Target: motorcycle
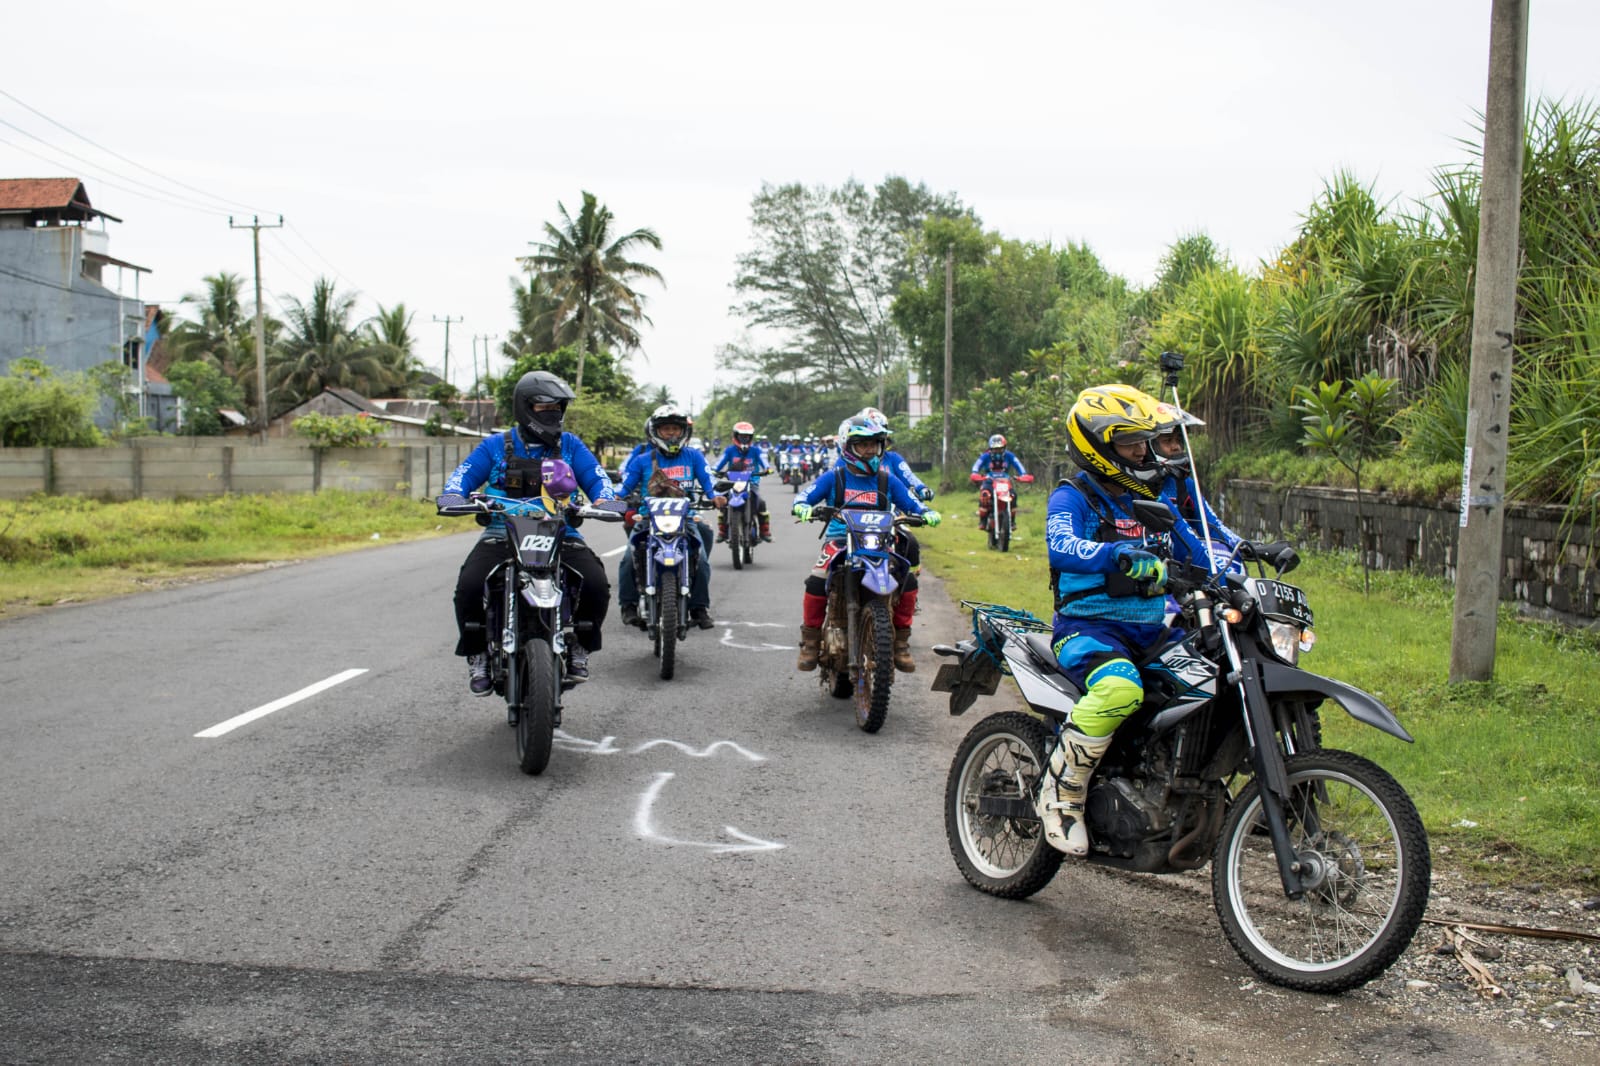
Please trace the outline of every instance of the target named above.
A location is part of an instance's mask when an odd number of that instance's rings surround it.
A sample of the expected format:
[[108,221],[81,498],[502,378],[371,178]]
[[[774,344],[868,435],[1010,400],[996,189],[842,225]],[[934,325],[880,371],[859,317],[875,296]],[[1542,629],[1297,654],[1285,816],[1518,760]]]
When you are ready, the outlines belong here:
[[779,454],[779,472],[782,482],[787,485],[791,486],[793,493],[797,494],[799,488],[806,480],[802,459],[796,453],[784,452]]
[[659,676],[668,681],[674,676],[677,644],[686,637],[689,630],[688,600],[695,569],[703,564],[700,558],[702,546],[694,511],[714,508],[712,503],[689,497],[653,496],[643,500],[638,514],[647,530],[633,545],[633,558],[640,595],[640,614],[646,634],[652,639],[654,654],[660,659]]
[[[1411,799],[1393,777],[1366,757],[1322,747],[1318,707],[1329,700],[1357,720],[1407,742],[1413,740],[1389,708],[1366,691],[1299,669],[1299,653],[1314,645],[1313,615],[1304,591],[1280,580],[1294,560],[1277,553],[1270,578],[1260,557],[1253,577],[1231,558],[1214,572],[1170,564],[1167,588],[1180,605],[1183,636],[1140,665],[1145,684],[1144,706],[1121,725],[1089,784],[1084,813],[1092,847],[1083,862],[1164,875],[1210,864],[1214,907],[1230,945],[1259,976],[1276,984],[1309,992],[1334,993],[1357,987],[1384,972],[1410,944],[1427,904],[1432,870],[1427,834]],[[1034,803],[1062,727],[1081,692],[1059,671],[1048,622],[1001,605],[972,603],[973,637],[933,650],[957,660],[941,667],[932,688],[950,693],[950,714],[962,714],[1006,674],[1016,679],[1031,712],[995,714],[977,723],[958,747],[946,784],[945,817],[949,847],[966,881],[987,894],[1013,899],[1028,897],[1050,882],[1066,856],[1046,843]],[[1148,530],[1172,529],[1172,514],[1156,501],[1138,501],[1134,510]]]
[[830,559],[827,583],[827,604],[818,660],[821,684],[836,698],[853,697],[857,726],[867,733],[877,733],[886,720],[894,676],[892,606],[901,586],[890,565],[893,559],[905,560],[894,551],[896,528],[925,524],[921,516],[819,505],[813,509],[811,520],[826,522],[838,516],[846,525],[846,546]]
[[758,483],[743,465],[744,460],[734,460],[725,479],[716,483],[714,487],[718,494],[729,497],[726,507],[727,539],[732,555],[734,570],[741,570],[744,564],[753,562],[754,543],[759,539],[759,520],[755,507],[756,501],[754,491]]
[[[1011,537],[1015,530],[1015,498],[1010,476],[1006,475],[995,475],[985,479],[980,475],[973,475],[980,480],[986,480],[990,483],[991,497],[990,512],[981,525],[988,532],[988,547],[1004,553],[1008,551]],[[1017,480],[1022,483],[1031,483],[1034,476],[1027,474],[1017,475]]]
[[[494,691],[506,700],[508,724],[515,729],[518,762],[522,772],[537,776],[547,767],[555,729],[562,723],[562,695],[576,684],[567,675],[566,646],[576,638],[570,597],[560,560],[567,527],[587,519],[609,522],[622,521],[622,513],[595,506],[561,507],[548,494],[548,486],[561,480],[549,459],[544,464],[546,494],[538,499],[515,499],[479,494],[468,495],[469,513],[501,513],[507,526],[506,558],[490,570],[483,587],[488,668]],[[570,468],[564,477],[571,483]]]

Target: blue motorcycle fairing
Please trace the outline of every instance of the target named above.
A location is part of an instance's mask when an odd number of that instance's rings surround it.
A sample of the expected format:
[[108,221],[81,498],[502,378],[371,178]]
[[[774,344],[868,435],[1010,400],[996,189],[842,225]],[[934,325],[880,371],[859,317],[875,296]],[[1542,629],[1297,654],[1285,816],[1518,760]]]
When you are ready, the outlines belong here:
[[1262,661],[1262,677],[1264,690],[1270,696],[1292,696],[1298,694],[1331,700],[1341,706],[1355,719],[1407,742],[1414,742],[1414,738],[1405,730],[1391,710],[1385,704],[1363,691],[1338,681],[1271,661]]

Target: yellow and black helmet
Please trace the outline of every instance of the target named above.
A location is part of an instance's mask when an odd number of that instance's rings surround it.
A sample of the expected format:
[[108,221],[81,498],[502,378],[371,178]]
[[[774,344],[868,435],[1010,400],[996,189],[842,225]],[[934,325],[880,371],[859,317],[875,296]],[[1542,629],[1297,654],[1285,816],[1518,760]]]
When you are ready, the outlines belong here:
[[1113,445],[1152,441],[1169,418],[1160,411],[1158,400],[1126,384],[1089,388],[1081,392],[1069,412],[1067,450],[1076,463],[1094,476],[1145,498],[1156,499],[1165,473],[1149,450],[1140,461],[1127,461],[1117,453]]

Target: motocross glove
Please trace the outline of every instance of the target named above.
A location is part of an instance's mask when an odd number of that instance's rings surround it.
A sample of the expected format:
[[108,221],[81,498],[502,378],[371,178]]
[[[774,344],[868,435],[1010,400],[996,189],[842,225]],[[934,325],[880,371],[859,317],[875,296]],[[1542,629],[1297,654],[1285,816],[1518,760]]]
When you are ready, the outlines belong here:
[[802,502],[796,502],[792,508],[792,513],[795,518],[802,522],[806,522],[810,521],[814,510],[813,505]]
[[1164,562],[1155,555],[1127,544],[1118,544],[1114,550],[1114,555],[1118,568],[1132,580],[1142,585],[1151,593],[1158,591],[1164,586],[1166,579],[1166,568]]
[[925,502],[930,501],[934,498],[934,491],[928,485],[920,485],[917,490],[918,499]]
[[937,527],[940,523],[942,518],[939,512],[931,509],[927,509],[922,513],[922,517],[926,526],[931,527]]

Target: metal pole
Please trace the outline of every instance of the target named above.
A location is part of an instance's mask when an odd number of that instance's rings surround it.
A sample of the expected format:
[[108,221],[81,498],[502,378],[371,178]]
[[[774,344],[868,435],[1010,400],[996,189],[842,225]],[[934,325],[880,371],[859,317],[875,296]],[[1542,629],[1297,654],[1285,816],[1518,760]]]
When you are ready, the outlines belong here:
[[449,347],[450,326],[452,322],[460,322],[464,319],[459,316],[453,318],[448,315],[443,318],[433,316],[433,322],[438,323],[442,322],[445,326],[444,351],[442,377],[443,382],[447,387],[450,383],[448,373]]
[[943,416],[941,462],[943,473],[941,491],[949,493],[954,485],[949,466],[952,443],[951,411],[951,388],[953,353],[953,243],[947,248],[945,269],[944,365],[943,370]]
[[1513,365],[1528,10],[1528,0],[1493,0],[1489,62],[1467,422],[1457,550],[1450,683],[1490,680],[1493,674],[1504,526],[1506,467]]
[[277,225],[266,225],[259,223],[259,218],[253,216],[251,225],[235,225],[230,215],[229,228],[247,228],[252,229],[254,262],[255,290],[254,341],[256,359],[258,400],[257,418],[259,438],[262,443],[266,442],[268,425],[268,409],[264,349],[264,319],[263,315],[259,233],[262,228],[281,228],[284,223],[281,214]]

